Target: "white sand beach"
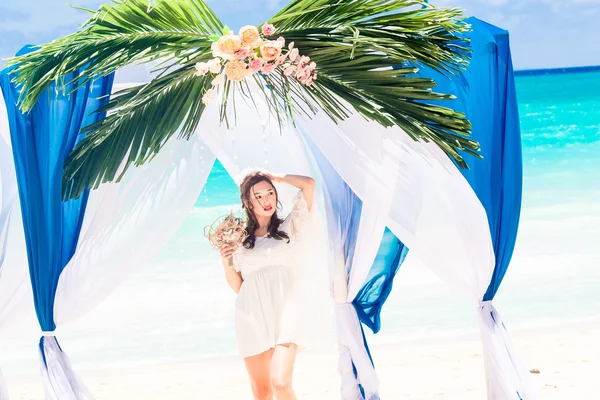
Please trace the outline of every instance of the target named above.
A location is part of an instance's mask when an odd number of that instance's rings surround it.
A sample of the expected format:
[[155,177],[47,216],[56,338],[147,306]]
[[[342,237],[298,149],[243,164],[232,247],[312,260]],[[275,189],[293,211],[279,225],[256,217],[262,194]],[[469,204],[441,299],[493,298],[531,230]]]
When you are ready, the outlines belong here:
[[[438,342],[405,342],[400,344],[375,346],[372,350],[381,381],[382,398],[391,399],[480,400],[486,397],[485,379],[480,341],[475,336]],[[246,375],[241,361],[233,356],[194,363],[149,364],[144,366],[125,368],[102,367],[78,371],[97,400],[170,399],[186,400],[199,399],[251,399]],[[600,334],[600,319],[545,329],[512,332],[513,341],[530,369],[537,368],[541,374],[532,375],[544,400],[573,399],[592,399],[597,385],[597,373],[600,369],[600,354],[597,339]],[[335,354],[306,354],[299,355],[296,373],[295,386],[300,400],[326,400],[339,398],[339,380],[337,375]],[[36,400],[44,398],[38,375],[31,374],[12,378],[7,376],[11,398],[18,400]]]

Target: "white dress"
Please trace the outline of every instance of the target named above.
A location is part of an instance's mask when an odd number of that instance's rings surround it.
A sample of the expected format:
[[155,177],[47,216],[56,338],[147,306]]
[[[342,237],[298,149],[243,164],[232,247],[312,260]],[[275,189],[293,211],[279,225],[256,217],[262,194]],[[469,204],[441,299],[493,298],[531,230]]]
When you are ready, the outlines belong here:
[[235,303],[235,317],[237,338],[240,355],[244,358],[262,353],[274,347],[278,344],[293,343],[301,348],[305,346],[307,333],[306,326],[301,316],[305,314],[302,309],[301,291],[295,278],[295,262],[293,254],[294,245],[299,239],[302,227],[310,215],[301,190],[294,199],[292,211],[279,228],[290,236],[290,240],[278,240],[267,237],[256,237],[255,247],[251,249],[241,248],[234,257],[234,268],[241,273],[243,281]]

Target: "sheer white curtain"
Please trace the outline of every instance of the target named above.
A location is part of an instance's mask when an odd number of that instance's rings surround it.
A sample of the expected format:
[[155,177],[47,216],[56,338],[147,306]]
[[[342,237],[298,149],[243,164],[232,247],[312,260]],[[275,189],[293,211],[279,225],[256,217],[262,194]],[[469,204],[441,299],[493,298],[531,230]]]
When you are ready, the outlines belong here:
[[205,183],[214,161],[214,157],[198,136],[194,135],[189,141],[172,138],[157,157],[146,165],[129,170],[121,182],[102,185],[99,189],[91,192],[76,253],[61,274],[55,300],[55,318],[57,325],[63,324],[85,313],[105,299],[113,290],[137,268],[151,259],[166,243],[181,225],[193,207]]
[[[491,302],[480,302],[491,280],[495,263],[495,258],[485,210],[460,172],[438,147],[430,143],[415,142],[397,128],[386,129],[355,116],[335,126],[322,115],[307,121],[302,121],[301,126],[367,206],[372,206],[381,216],[387,214],[386,224],[411,251],[411,255],[417,257],[443,281],[478,307],[478,317],[481,330],[488,384],[488,399],[536,399],[540,396],[532,385],[528,372],[516,353],[500,316]],[[359,249],[355,253],[372,254],[374,244],[364,240],[358,240]],[[355,263],[354,269],[368,269],[372,261],[370,254],[365,262]],[[366,276],[367,271],[355,272],[356,276]],[[363,368],[368,371],[371,367],[370,363],[364,362]],[[469,160],[476,167],[477,159]],[[349,292],[348,301],[354,298]],[[361,229],[365,216],[361,220]],[[374,389],[377,382],[373,380]]]
[[[97,190],[91,192],[76,252],[61,274],[55,300],[55,319],[58,329],[65,323],[86,313],[101,302],[138,267],[151,259],[173,235],[190,212],[204,185],[215,158],[196,134],[188,141],[171,139],[160,154],[151,162],[144,166],[129,170],[120,183],[105,184]],[[92,397],[71,368],[69,360],[53,337],[44,341],[44,353],[47,372],[42,368],[43,382],[48,399],[65,400],[86,400]]]
[[482,301],[479,306],[479,323],[482,335],[483,352],[486,369],[488,400],[536,400],[540,398],[539,392],[531,380],[530,374],[518,355],[511,341],[503,321],[491,301]]
[[1,277],[3,262],[5,257],[8,232],[13,205],[18,196],[15,171],[10,143],[10,135],[8,135],[8,121],[6,113],[6,108],[1,95],[0,97],[0,275]]
[[[3,271],[11,212],[17,192],[16,182],[14,178],[14,168],[12,165],[12,155],[11,150],[3,135],[0,138],[0,279],[1,281]],[[0,370],[0,400],[4,400],[8,399],[6,387],[2,374]],[[4,312],[6,307],[4,302],[9,299],[0,292],[0,313]],[[7,121],[0,112],[0,130],[4,130]],[[4,104],[0,104],[1,109],[5,109]]]
[[[362,284],[374,259],[383,232],[382,227],[387,226],[410,250],[412,255],[419,258],[441,279],[476,302],[483,296],[493,272],[494,257],[490,234],[484,209],[467,182],[451,161],[438,147],[431,143],[416,142],[398,128],[384,128],[355,115],[335,125],[323,112],[310,119],[297,119],[302,131],[306,133],[345,181],[364,203],[364,214],[361,218],[354,263],[351,270],[346,304],[337,306],[337,317],[341,319],[344,332],[340,333],[340,340],[347,344],[367,399],[378,392],[379,384],[363,345],[358,317],[350,304]],[[348,357],[343,352],[339,363],[347,369]],[[345,378],[344,383],[350,387],[355,383]]]
[[[0,95],[0,331],[13,323],[16,317],[24,314],[27,304],[25,294],[31,291],[28,278],[27,257],[18,197],[16,178],[11,146],[7,114],[3,96]],[[2,374],[0,371],[0,400],[7,400],[8,396]]]
[[[172,236],[190,212],[204,185],[215,159],[196,134],[190,141],[170,139],[161,153],[145,166],[130,169],[119,183],[106,184],[91,192],[88,203],[76,252],[61,274],[56,293],[54,309],[57,329],[62,330],[65,323],[71,321],[89,311],[101,302],[138,267],[151,259]],[[42,378],[47,400],[87,400],[93,398],[72,369],[69,359],[58,344],[53,332],[44,333],[41,350]],[[132,84],[119,84],[114,89],[126,88]]]
[[[364,343],[361,325],[355,309],[352,303],[365,281],[378,251],[386,227],[385,220],[369,202],[363,202],[354,255],[349,269],[347,290],[341,289],[347,292],[345,301],[341,303],[337,302],[335,306],[338,337],[340,348],[339,371],[342,378],[342,399],[363,399],[357,384],[363,387],[365,399],[378,399],[380,383]],[[355,379],[352,363],[357,370],[358,380]],[[337,300],[341,295],[336,295]]]

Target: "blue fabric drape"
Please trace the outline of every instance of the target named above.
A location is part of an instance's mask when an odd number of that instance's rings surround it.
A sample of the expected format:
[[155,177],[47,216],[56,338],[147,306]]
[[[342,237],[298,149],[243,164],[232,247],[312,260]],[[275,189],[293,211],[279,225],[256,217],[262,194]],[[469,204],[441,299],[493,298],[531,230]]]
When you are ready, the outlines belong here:
[[353,302],[355,308],[361,321],[375,333],[379,332],[381,325],[381,312],[384,304],[392,289],[393,280],[396,274],[408,253],[408,249],[390,230],[386,228],[384,235],[375,260],[366,279],[366,280]]
[[449,79],[431,70],[425,70],[420,74],[435,79],[438,86],[437,91],[456,95],[457,99],[450,102],[446,101],[438,103],[465,113],[472,124],[472,138],[480,143],[483,161],[470,157],[470,170],[461,170],[486,210],[495,252],[496,262],[493,277],[485,295],[482,300],[491,300],[496,294],[509,265],[516,241],[520,215],[522,194],[522,159],[520,129],[513,68],[510,50],[508,32],[471,16],[466,21],[473,26],[469,36],[471,40],[472,58],[468,71],[459,76]]
[[[0,73],[0,83],[7,108],[22,214],[28,256],[28,260],[36,312],[42,331],[51,331],[55,330],[54,313],[54,300],[60,274],[75,252],[88,197],[87,190],[79,199],[63,202],[61,196],[63,164],[70,151],[81,138],[78,134],[82,128],[97,121],[101,115],[92,113],[108,99],[98,99],[112,92],[113,75],[88,83],[69,95],[55,95],[54,84],[43,94],[29,114],[22,114],[17,106],[19,88],[11,81],[6,69]],[[31,48],[26,46],[18,54],[29,52]],[[71,85],[67,85],[67,93],[75,88]],[[65,82],[69,81],[73,76],[65,76]]]

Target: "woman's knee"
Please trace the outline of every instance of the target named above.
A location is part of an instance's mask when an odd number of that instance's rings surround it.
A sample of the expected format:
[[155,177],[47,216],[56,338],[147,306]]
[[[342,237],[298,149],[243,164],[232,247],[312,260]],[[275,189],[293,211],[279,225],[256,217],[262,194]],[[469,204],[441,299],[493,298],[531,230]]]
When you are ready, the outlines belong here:
[[273,389],[276,393],[284,393],[291,392],[292,390],[292,382],[291,378],[283,376],[273,376],[271,380],[271,384]]
[[273,396],[273,391],[271,386],[268,381],[262,382],[252,382],[252,389],[255,400],[272,400]]

